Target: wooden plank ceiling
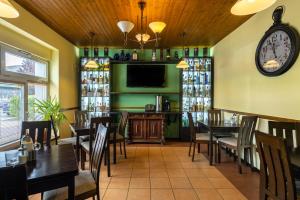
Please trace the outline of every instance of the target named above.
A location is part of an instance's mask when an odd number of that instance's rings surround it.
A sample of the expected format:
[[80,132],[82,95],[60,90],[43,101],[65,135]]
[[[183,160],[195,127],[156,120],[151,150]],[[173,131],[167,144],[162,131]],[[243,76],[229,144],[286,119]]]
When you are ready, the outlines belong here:
[[[108,46],[123,46],[123,36],[116,24],[119,20],[128,20],[134,22],[135,26],[129,35],[132,39],[138,30],[137,23],[137,16],[140,16],[140,11],[138,7],[138,0],[14,0],[19,4],[75,45],[82,46],[90,45],[89,32],[96,32],[95,45]],[[147,18],[147,23],[154,21],[164,21],[167,25],[165,29],[161,34],[160,47],[167,47],[182,46],[183,42],[178,35],[184,31],[186,32],[185,45],[194,46],[211,46],[215,44],[247,20],[251,16],[235,16],[230,13],[230,9],[237,0],[146,0],[146,6],[144,14]],[[134,42],[129,42],[127,47],[138,47]],[[154,44],[149,43],[145,47],[152,48]],[[153,37],[152,31],[148,28],[148,33]]]

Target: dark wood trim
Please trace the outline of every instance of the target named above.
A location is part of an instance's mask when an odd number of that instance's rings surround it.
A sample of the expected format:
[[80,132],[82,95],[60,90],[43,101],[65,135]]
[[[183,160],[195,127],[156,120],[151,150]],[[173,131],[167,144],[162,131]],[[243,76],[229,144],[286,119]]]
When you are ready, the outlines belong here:
[[126,61],[114,60],[110,60],[111,64],[176,64],[181,60],[174,60],[158,61]]
[[179,92],[110,92],[111,95],[126,94],[174,94],[178,95],[181,93]]
[[219,109],[226,112],[239,114],[242,115],[255,115],[259,117],[260,118],[270,120],[276,121],[289,122],[300,122],[300,120],[286,118],[274,116],[260,114],[254,113],[245,112],[241,111],[237,111],[226,109],[216,108],[214,109]]
[[68,108],[63,108],[59,111],[64,112],[73,110],[77,110],[80,108],[78,107],[72,107]]

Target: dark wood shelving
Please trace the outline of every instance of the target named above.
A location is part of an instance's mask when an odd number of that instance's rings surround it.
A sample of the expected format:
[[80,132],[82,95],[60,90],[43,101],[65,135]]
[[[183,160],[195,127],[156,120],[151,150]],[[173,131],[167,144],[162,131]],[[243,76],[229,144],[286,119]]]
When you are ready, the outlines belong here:
[[179,92],[110,92],[111,95],[115,95],[128,94],[174,94],[178,95],[181,93]]
[[110,64],[176,64],[181,60],[176,60],[160,61],[130,61],[132,60],[128,61],[112,60],[110,60]]

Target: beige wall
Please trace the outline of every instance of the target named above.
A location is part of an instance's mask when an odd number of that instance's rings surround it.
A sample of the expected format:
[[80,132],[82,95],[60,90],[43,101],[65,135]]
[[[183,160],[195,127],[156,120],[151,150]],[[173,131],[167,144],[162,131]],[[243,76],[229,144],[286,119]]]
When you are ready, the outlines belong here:
[[[77,94],[77,62],[79,54],[78,48],[58,34],[42,22],[36,18],[30,13],[14,2],[12,2],[20,13],[19,17],[15,19],[0,19],[0,24],[4,27],[0,26],[0,41],[5,38],[5,43],[24,49],[33,53],[49,59],[51,64],[50,69],[50,95],[58,98],[61,104],[62,108],[78,107]],[[1,30],[2,27],[11,29],[12,35],[7,34],[4,36]],[[73,120],[73,112],[67,112],[66,114],[69,119]],[[44,51],[45,47],[46,47],[48,51]]]
[[[214,94],[215,92],[214,107],[246,112],[275,116],[300,120],[300,95],[299,91],[300,81],[300,57],[288,72],[278,77],[267,77],[260,74],[255,65],[255,54],[256,48],[265,31],[273,24],[272,15],[273,10],[279,5],[285,5],[286,10],[282,20],[292,25],[300,32],[300,18],[299,14],[300,0],[279,0],[275,5],[270,8],[255,15],[225,38],[215,45],[213,49],[213,53],[215,61]],[[265,130],[265,123],[263,123],[263,129]]]

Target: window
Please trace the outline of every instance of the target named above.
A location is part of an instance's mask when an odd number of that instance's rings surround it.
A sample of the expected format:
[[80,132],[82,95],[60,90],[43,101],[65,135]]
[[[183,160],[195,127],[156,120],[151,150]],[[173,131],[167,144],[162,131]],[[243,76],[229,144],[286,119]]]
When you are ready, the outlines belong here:
[[46,100],[47,98],[47,85],[38,84],[34,84],[30,83],[29,85],[28,83],[28,120],[42,120],[42,116],[40,114],[36,113],[34,107],[34,103],[36,99],[42,100]]
[[34,101],[37,99],[42,100],[46,100],[48,96],[48,62],[29,53],[4,45],[0,45],[1,64],[0,83],[0,146],[20,140],[21,126],[23,120],[42,120],[42,116],[35,112],[34,105]]
[[19,139],[21,130],[21,124],[24,118],[24,86],[20,84],[4,83],[0,81],[0,145],[6,144]]

